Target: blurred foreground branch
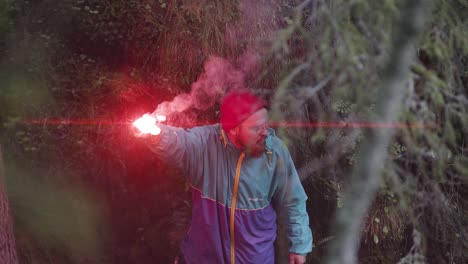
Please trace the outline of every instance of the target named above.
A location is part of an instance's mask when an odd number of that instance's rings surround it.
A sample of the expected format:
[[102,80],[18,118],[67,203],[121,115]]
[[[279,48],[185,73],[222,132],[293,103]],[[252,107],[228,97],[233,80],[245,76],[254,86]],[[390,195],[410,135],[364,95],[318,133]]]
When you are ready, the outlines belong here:
[[[328,250],[327,263],[335,264],[340,263],[356,263],[356,254],[359,244],[363,220],[380,182],[380,175],[386,156],[388,144],[393,132],[390,128],[369,130],[365,140],[360,148],[358,161],[355,166],[349,187],[345,193],[346,202],[343,207],[337,211],[334,230],[336,232],[335,237]],[[395,121],[404,91],[404,83],[408,74],[410,65],[414,57],[415,45],[419,35],[422,31],[429,12],[428,5],[430,1],[422,0],[407,0],[403,6],[399,24],[393,42],[384,71],[377,101],[376,118],[372,121],[385,123]]]

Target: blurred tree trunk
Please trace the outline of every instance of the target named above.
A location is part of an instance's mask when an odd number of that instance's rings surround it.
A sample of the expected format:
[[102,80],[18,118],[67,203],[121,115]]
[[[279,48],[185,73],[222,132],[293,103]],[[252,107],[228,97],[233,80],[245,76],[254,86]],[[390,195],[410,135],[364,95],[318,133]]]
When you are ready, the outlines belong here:
[[18,263],[18,261],[16,253],[15,240],[13,232],[13,227],[10,215],[10,213],[7,193],[6,191],[4,169],[3,158],[1,149],[0,145],[0,263],[5,264],[14,264]]
[[[333,264],[344,263],[356,263],[356,254],[360,240],[363,220],[370,206],[380,182],[380,174],[386,157],[388,144],[392,135],[392,130],[388,128],[367,130],[366,140],[361,145],[358,161],[354,168],[349,188],[345,191],[345,205],[337,211],[334,228],[335,238],[328,249],[327,263]],[[404,91],[405,83],[409,72],[409,68],[415,56],[415,46],[419,35],[422,31],[428,14],[428,6],[431,1],[421,0],[407,0],[402,8],[399,23],[388,58],[382,78],[377,102],[376,117],[373,121],[385,123],[394,122],[397,117]]]

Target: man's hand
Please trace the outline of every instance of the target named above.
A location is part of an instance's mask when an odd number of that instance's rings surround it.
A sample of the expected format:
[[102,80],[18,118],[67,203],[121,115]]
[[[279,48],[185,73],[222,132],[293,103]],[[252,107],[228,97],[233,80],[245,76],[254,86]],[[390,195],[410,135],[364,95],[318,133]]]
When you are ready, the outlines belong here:
[[306,260],[306,257],[302,255],[293,253],[290,253],[289,256],[289,264],[304,264]]

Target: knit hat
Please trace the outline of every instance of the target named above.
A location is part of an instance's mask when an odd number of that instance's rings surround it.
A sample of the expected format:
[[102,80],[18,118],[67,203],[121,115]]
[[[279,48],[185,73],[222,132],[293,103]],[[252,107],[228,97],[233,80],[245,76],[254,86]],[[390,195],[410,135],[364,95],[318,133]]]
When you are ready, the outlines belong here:
[[239,90],[232,92],[223,98],[221,106],[221,118],[220,122],[224,131],[229,131],[237,126],[257,111],[266,106],[266,102],[257,96],[250,92],[246,90]]

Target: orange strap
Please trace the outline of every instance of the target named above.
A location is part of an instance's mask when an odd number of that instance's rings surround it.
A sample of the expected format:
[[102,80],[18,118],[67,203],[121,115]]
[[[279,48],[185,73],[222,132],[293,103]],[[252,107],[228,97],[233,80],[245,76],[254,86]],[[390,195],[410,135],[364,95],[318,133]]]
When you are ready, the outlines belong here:
[[234,227],[235,213],[237,198],[240,175],[242,162],[245,156],[245,152],[242,152],[238,160],[236,171],[234,184],[233,191],[233,196],[231,205],[230,224],[231,243],[230,252],[231,260],[231,264],[235,264],[235,246]]

